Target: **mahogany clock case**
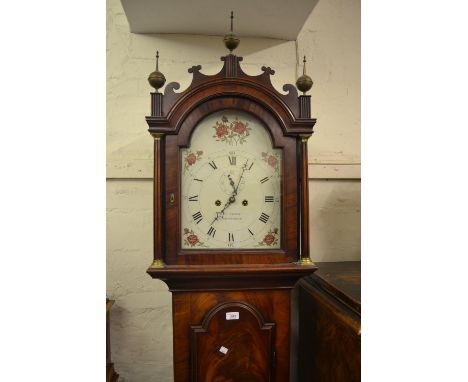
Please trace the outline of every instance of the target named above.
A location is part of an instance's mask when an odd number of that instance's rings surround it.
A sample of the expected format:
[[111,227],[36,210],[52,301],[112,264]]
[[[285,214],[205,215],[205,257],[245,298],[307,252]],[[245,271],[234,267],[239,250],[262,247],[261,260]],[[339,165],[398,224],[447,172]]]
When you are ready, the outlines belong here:
[[[292,305],[291,290],[300,278],[313,272],[318,268],[309,260],[309,230],[307,140],[312,133],[315,119],[310,118],[310,96],[300,95],[292,84],[282,87],[288,94],[281,94],[271,85],[270,76],[275,72],[270,68],[262,66],[262,74],[255,76],[244,74],[239,63],[243,58],[230,54],[221,58],[225,65],[218,74],[210,76],[200,73],[201,66],[192,66],[193,80],[188,89],[176,94],[179,84],[170,82],[163,93],[151,93],[151,116],[146,117],[150,132],[154,138],[154,261],[147,271],[153,277],[164,281],[172,293],[173,311],[174,381],[179,382],[245,381],[286,382],[294,380],[294,362],[291,351],[294,347],[292,336]],[[281,210],[281,249],[207,249],[188,250],[181,248],[181,151],[190,146],[191,137],[200,122],[208,116],[225,110],[250,114],[269,132],[273,148],[282,149]],[[227,319],[232,314],[236,319]]]

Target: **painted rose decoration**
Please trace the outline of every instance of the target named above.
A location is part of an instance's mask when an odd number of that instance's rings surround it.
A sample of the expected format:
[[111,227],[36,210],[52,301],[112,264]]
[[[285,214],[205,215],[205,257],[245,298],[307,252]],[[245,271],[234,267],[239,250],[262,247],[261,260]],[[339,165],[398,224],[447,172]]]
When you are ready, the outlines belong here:
[[217,138],[222,139],[228,134],[228,129],[227,125],[223,124],[219,124],[216,128],[216,132],[215,133]]
[[188,164],[189,165],[193,165],[196,161],[197,158],[195,154],[191,153],[187,156],[186,160]]
[[278,243],[278,229],[276,228],[272,229],[264,236],[264,237],[262,241],[257,244],[260,246],[268,246],[277,245]]
[[236,121],[232,124],[234,124],[233,131],[234,132],[240,135],[244,135],[247,129],[245,124],[239,121]]
[[268,159],[267,163],[272,167],[276,167],[276,166],[278,162],[277,158],[273,156],[269,156]]
[[279,162],[278,155],[276,154],[272,154],[264,152],[261,153],[262,157],[263,162],[264,161],[270,166],[277,172],[279,172]]
[[197,244],[198,243],[199,243],[198,237],[194,234],[189,234],[191,235],[187,236],[187,240],[189,243],[189,244],[193,246]]
[[185,154],[185,157],[183,161],[184,163],[184,171],[186,171],[198,161],[203,158],[202,157],[203,151],[199,150],[195,152],[190,152],[192,151],[187,150]]
[[235,117],[235,120],[231,121],[230,122],[226,116],[222,116],[221,121],[217,121],[213,127],[214,131],[213,137],[216,141],[225,142],[231,145],[242,144],[246,142],[246,138],[250,135],[251,128],[249,127],[247,122],[244,122]]
[[198,237],[193,231],[193,230],[186,228],[184,228],[184,244],[187,246],[195,247],[198,246],[204,246],[204,243],[200,241]]
[[267,234],[264,239],[263,242],[267,245],[272,245],[275,240],[275,236],[272,234]]

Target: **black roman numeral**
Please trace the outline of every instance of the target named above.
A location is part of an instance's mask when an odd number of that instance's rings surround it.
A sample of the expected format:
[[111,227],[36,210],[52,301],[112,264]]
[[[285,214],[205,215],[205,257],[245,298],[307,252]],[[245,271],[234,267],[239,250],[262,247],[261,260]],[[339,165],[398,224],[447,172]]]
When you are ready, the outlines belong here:
[[194,177],[194,181],[203,182],[203,180],[195,178]]
[[210,227],[207,233],[208,235],[213,237],[213,238],[215,237],[216,229],[215,229],[212,227]]
[[234,237],[233,233],[229,233],[229,242],[234,242]]
[[269,217],[270,216],[264,213],[263,212],[259,218],[259,220],[263,222],[264,223],[266,223],[268,221]]
[[265,196],[265,202],[274,202],[274,197],[272,196]]
[[209,164],[214,170],[218,168],[217,167],[214,161],[210,161],[212,162],[209,162]]
[[191,201],[198,201],[198,195],[196,195],[189,197],[188,200]]
[[260,180],[260,181],[262,184],[266,182],[271,178],[268,177],[266,177]]
[[248,170],[252,170],[251,169],[254,164],[254,162],[252,162],[250,166],[249,168],[248,166]]
[[229,156],[229,159],[230,165],[234,165],[235,167],[236,163],[236,156]]
[[254,233],[249,229],[248,228],[249,233],[253,236],[254,236]]
[[201,212],[197,212],[191,216],[193,217],[193,218],[197,225],[203,218]]

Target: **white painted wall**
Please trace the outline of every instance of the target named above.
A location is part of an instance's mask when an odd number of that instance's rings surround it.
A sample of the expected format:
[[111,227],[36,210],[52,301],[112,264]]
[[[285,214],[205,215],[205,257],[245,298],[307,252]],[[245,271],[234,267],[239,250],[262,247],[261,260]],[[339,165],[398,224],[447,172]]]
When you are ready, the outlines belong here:
[[[203,73],[214,74],[222,67],[219,57],[227,53],[219,37],[178,35],[130,35],[128,24],[119,0],[108,0],[107,41],[107,296],[117,301],[111,311],[111,328],[113,360],[123,382],[172,381],[172,344],[171,297],[164,283],[149,278],[145,272],[152,259],[152,156],[153,141],[148,133],[144,116],[150,113],[150,89],[146,79],[154,67],[154,54],[157,48],[160,52],[160,67],[169,82],[176,81],[181,83],[181,90],[187,87],[192,76],[186,70],[193,65],[201,64]],[[278,90],[285,83],[295,83],[298,66],[297,56],[305,54],[309,57],[308,72],[314,80],[312,104],[313,115],[318,118],[316,131],[309,143],[311,242],[311,256],[314,261],[356,260],[360,258],[360,5],[357,0],[323,0],[318,3],[299,36],[297,42],[287,42],[283,40],[243,38],[236,54],[245,57],[241,67],[249,74],[259,74],[263,65],[270,65],[277,72],[271,79]]]
[[309,163],[314,164],[338,164],[343,165],[360,164],[360,0],[320,0],[297,38],[299,58],[306,54],[308,58],[308,72],[314,80],[314,85],[312,91],[312,113],[318,120],[315,130],[315,134],[309,144]]

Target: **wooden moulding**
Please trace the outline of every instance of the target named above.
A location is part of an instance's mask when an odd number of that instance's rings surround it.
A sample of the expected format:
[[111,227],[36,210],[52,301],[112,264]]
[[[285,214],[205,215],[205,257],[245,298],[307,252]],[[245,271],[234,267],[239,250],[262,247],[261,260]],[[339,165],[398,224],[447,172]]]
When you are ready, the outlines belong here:
[[254,290],[270,288],[281,289],[292,289],[296,282],[301,278],[316,271],[317,267],[313,264],[305,266],[292,263],[286,263],[282,264],[246,264],[212,265],[189,265],[185,266],[175,265],[167,265],[163,268],[150,268],[146,271],[152,277],[164,281],[172,292],[190,291],[231,290]]

